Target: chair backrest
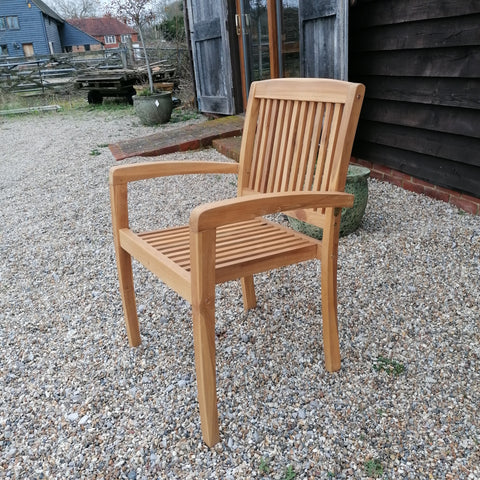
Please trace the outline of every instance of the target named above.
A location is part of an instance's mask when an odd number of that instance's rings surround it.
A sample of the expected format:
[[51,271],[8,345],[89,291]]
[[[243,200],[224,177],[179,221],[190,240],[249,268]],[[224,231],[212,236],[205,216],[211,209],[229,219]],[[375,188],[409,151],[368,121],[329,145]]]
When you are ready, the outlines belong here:
[[[336,80],[308,78],[287,78],[261,81],[252,83],[247,107],[240,157],[240,167],[238,195],[261,193],[293,191],[344,191],[348,166],[365,89],[363,85]],[[324,218],[324,211],[314,209],[292,212],[288,214],[322,227]]]

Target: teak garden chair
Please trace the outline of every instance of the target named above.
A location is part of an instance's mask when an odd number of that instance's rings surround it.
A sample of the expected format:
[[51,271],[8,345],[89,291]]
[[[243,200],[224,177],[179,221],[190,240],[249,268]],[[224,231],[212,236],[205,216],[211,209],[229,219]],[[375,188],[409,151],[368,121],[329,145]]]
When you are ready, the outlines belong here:
[[[137,346],[141,343],[133,283],[131,255],[192,304],[194,348],[200,415],[203,439],[211,447],[219,441],[216,387],[215,349],[215,284],[240,278],[245,309],[256,307],[253,274],[312,259],[321,260],[321,296],[325,362],[328,372],[340,369],[340,358],[337,319],[337,256],[341,208],[352,206],[354,196],[344,193],[348,165],[364,93],[364,85],[334,80],[301,78],[266,80],[251,84],[244,126],[239,164],[215,162],[155,162],[113,167],[110,173],[112,216],[120,288],[130,345]],[[127,184],[134,181],[172,175],[238,172],[238,197],[202,205],[192,210],[188,226],[135,234],[129,227],[127,204]],[[322,242],[261,217],[275,212],[281,212],[324,228]]]

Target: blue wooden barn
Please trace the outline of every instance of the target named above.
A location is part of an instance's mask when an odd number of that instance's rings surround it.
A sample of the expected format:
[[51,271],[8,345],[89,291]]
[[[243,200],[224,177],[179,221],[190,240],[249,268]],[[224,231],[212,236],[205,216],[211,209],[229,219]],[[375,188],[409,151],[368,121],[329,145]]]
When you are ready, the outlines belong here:
[[82,46],[88,51],[91,45],[100,45],[99,41],[68,23],[57,14],[41,0],[11,0],[0,2],[0,57],[27,57],[60,53],[72,50],[72,47]]

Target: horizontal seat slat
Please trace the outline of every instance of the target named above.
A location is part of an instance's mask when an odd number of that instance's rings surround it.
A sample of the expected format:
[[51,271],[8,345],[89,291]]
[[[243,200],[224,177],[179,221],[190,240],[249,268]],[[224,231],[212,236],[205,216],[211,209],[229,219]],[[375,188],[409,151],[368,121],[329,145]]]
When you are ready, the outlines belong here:
[[159,236],[162,238],[171,236],[180,235],[184,235],[185,231],[189,230],[188,226],[183,226],[179,227],[176,227],[164,230],[151,231],[138,233],[137,235],[145,240],[155,238]]
[[[256,262],[262,259],[268,259],[271,261],[272,259],[280,257],[288,252],[292,253],[303,249],[311,251],[311,247],[304,245],[288,245],[286,246],[280,247],[274,250],[263,251],[259,252],[250,252],[249,254],[232,257],[227,257],[224,259],[217,260],[216,268],[219,269],[234,267],[236,265],[246,265],[253,262]],[[281,260],[280,265],[285,264]],[[312,256],[308,257],[312,259]]]
[[215,280],[217,284],[222,283],[226,281],[238,279],[244,276],[254,274],[300,262],[309,260],[316,257],[314,246],[306,246],[292,250],[277,251],[275,256],[264,257],[260,256],[256,258],[245,259],[241,262],[237,261],[219,265],[216,268],[216,275]]
[[[315,258],[319,242],[280,225],[261,218],[252,220],[226,225],[217,229],[216,261],[217,276],[220,280],[232,274],[235,279],[237,274],[245,268],[251,268],[255,270],[264,263],[274,266],[281,266],[289,264],[292,258],[302,261],[304,259]],[[187,273],[191,271],[190,256],[190,231],[188,226],[161,231],[143,232],[137,235],[138,241],[146,243],[151,248],[158,252],[161,257],[165,257],[179,268]]]
[[267,254],[271,252],[275,252],[279,249],[282,249],[287,247],[294,248],[306,245],[299,240],[279,239],[263,244],[259,243],[248,245],[244,245],[240,248],[227,248],[223,249],[217,247],[217,262],[222,259],[227,258],[231,259],[260,254],[263,252]]

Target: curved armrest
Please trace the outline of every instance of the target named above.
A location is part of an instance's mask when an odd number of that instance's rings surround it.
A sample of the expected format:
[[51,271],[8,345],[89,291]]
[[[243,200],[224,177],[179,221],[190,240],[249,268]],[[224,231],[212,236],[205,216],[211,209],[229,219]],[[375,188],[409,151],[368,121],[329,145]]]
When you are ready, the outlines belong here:
[[310,208],[331,208],[353,207],[354,196],[343,192],[286,192],[284,193],[256,194],[205,204],[195,208],[191,213],[190,220],[190,227],[192,231],[198,232],[213,229],[223,225],[244,221],[260,216],[292,210]]
[[169,161],[165,162],[159,161],[157,162],[149,162],[127,165],[117,166],[110,168],[110,185],[116,185],[125,184],[129,182],[166,176],[189,174],[230,173],[238,173],[238,163],[216,162]]

